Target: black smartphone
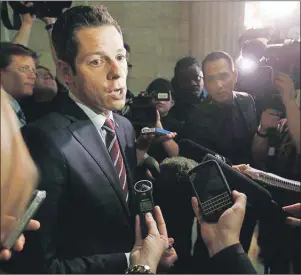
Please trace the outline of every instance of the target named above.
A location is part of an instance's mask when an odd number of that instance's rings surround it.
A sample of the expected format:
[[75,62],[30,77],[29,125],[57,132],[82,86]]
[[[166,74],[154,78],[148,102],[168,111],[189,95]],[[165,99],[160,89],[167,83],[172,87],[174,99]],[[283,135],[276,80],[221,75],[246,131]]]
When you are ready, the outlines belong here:
[[27,209],[24,214],[21,218],[15,221],[14,220],[15,224],[11,233],[4,240],[1,244],[1,249],[5,248],[7,249],[11,249],[11,248],[16,242],[26,227],[29,222],[33,217],[42,204],[46,197],[46,191],[42,191],[36,190],[33,194],[32,198]]
[[216,223],[225,210],[231,207],[234,203],[231,190],[223,173],[218,163],[214,160],[209,160],[200,164],[191,170],[189,171],[188,175],[195,195],[198,200],[200,209],[204,220],[210,223]]

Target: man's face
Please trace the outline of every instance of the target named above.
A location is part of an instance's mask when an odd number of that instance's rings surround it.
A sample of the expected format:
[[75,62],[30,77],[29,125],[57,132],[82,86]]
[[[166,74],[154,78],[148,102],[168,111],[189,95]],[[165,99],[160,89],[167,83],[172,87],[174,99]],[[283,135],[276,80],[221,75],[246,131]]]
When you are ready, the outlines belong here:
[[10,65],[6,68],[1,71],[1,83],[5,91],[7,91],[10,95],[16,99],[21,99],[22,97],[31,96],[33,93],[33,88],[35,83],[36,77],[36,69],[35,62],[33,58],[28,56],[12,56],[12,61]]
[[[170,93],[170,100],[168,101],[158,101],[154,99],[153,102],[155,104],[156,108],[159,112],[161,117],[165,117],[173,106],[175,105]],[[151,96],[155,97],[155,93],[152,95]]]
[[204,71],[204,80],[205,88],[209,96],[214,100],[218,102],[227,102],[233,100],[233,92],[234,86],[237,80],[237,72],[232,70],[228,62],[224,59],[220,59],[215,61],[210,61],[205,64]]
[[35,93],[36,91],[40,92],[39,91],[43,92],[44,91],[48,91],[54,94],[58,93],[57,92],[57,85],[55,80],[52,75],[48,71],[43,68],[38,68],[37,71],[37,78],[35,84]]
[[119,110],[124,107],[127,89],[126,84],[127,70],[126,51],[123,45],[123,40],[121,35],[114,26],[102,26],[100,27],[83,28],[76,32],[76,36],[78,43],[78,51],[75,60],[75,64],[76,74],[72,74],[70,66],[67,75],[65,73],[65,79],[71,89],[72,93],[83,103],[99,114],[111,110]]
[[198,96],[201,94],[203,87],[203,80],[201,68],[196,64],[194,64],[186,70],[181,71],[179,75],[179,80],[180,90],[186,92],[190,92]]

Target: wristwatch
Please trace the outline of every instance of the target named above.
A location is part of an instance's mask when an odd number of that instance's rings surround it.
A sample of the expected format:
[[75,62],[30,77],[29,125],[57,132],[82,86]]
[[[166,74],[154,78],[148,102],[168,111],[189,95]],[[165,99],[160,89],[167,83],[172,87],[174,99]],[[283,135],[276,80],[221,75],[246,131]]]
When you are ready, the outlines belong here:
[[263,134],[258,131],[260,130],[257,130],[256,133],[256,135],[262,138],[267,138],[268,136],[268,134]]
[[126,274],[156,274],[152,272],[151,273],[150,267],[147,265],[134,265],[127,268],[127,269],[125,273]]

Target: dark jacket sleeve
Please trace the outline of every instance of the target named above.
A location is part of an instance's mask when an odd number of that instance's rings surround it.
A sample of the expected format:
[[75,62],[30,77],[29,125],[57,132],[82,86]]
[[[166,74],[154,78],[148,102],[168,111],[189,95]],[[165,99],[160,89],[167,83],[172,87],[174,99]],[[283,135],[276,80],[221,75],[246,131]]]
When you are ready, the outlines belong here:
[[213,269],[213,273],[220,274],[255,274],[257,273],[252,264],[250,260],[240,244],[236,244],[226,248],[215,255],[211,259],[211,265]]
[[[55,143],[54,139],[50,139],[41,129],[25,127],[23,131],[23,135],[32,156],[39,169],[40,175],[40,181],[38,187],[39,190],[45,190],[47,193],[47,197],[34,218],[38,220],[41,225],[40,229],[35,232],[28,232],[26,235],[26,244],[23,251],[13,257],[8,272],[19,273],[76,273],[80,274],[91,273],[123,273],[127,266],[127,261],[124,253],[120,253],[100,255],[88,255],[84,257],[68,258],[62,258],[57,250],[57,233],[60,226],[58,222],[60,207],[64,199],[66,192],[64,192],[67,186],[67,166],[62,152]],[[78,241],[75,238],[74,242]]]

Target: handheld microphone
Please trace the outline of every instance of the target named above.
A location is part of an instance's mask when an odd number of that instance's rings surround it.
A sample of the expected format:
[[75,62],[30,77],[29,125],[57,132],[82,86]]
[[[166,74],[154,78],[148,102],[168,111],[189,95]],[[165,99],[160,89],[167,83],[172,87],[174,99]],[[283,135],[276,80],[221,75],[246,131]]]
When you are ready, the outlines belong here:
[[185,157],[192,159],[198,162],[201,162],[204,157],[208,154],[212,155],[231,166],[233,166],[232,165],[231,161],[227,158],[221,155],[220,155],[213,151],[188,139],[184,139],[180,141],[179,146],[179,155]]

